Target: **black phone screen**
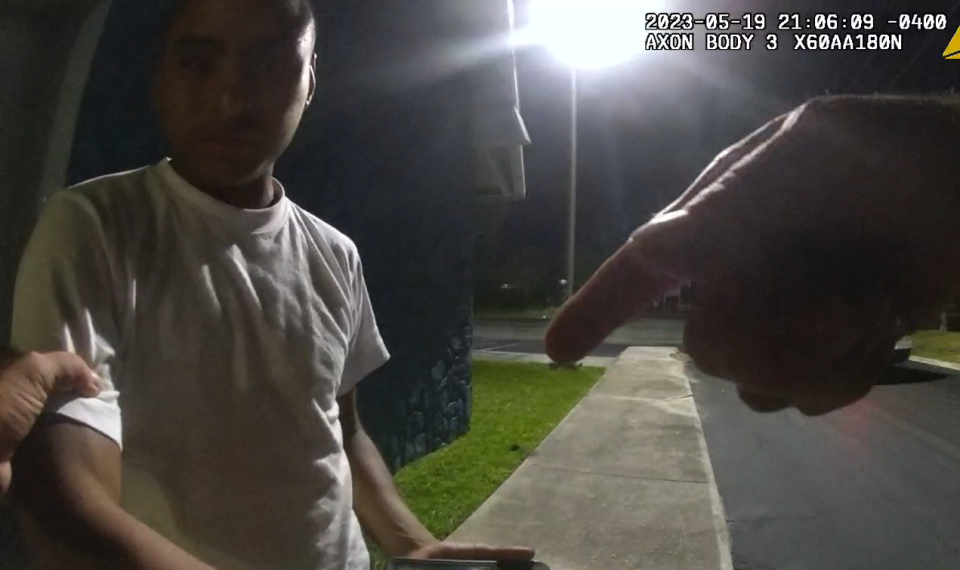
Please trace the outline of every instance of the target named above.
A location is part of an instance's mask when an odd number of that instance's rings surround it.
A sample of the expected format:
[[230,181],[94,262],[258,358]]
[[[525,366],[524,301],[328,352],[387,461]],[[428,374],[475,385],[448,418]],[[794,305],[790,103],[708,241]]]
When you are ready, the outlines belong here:
[[428,560],[394,559],[388,564],[388,570],[550,570],[546,564],[534,561],[514,562],[474,561],[444,560]]

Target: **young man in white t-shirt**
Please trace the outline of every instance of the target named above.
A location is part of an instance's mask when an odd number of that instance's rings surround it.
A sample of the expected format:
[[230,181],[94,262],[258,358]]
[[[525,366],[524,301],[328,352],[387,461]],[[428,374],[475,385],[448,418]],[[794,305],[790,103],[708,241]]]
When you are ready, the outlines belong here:
[[374,317],[356,247],[346,236],[292,203],[272,175],[274,164],[289,143],[314,93],[316,22],[306,0],[180,0],[167,24],[156,74],[155,103],[172,158],[141,169],[95,179],[53,196],[47,205],[23,258],[16,288],[13,345],[20,351],[63,350],[79,354],[106,382],[97,398],[56,397],[15,458],[13,492],[26,539],[35,558],[55,568],[274,570],[367,570],[369,562],[360,524],[389,556],[448,558],[532,558],[530,549],[473,547],[439,542],[420,524],[399,496],[386,466],[357,419],[355,385],[389,359]]

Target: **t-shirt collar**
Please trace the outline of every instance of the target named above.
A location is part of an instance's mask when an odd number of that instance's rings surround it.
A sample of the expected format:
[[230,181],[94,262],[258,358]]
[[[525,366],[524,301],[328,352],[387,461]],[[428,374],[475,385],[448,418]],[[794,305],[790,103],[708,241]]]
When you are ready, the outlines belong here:
[[174,199],[199,211],[202,215],[216,220],[229,231],[239,234],[255,234],[274,233],[285,223],[289,210],[289,201],[281,184],[275,179],[271,179],[278,197],[270,207],[259,209],[244,209],[224,203],[201,191],[181,177],[173,167],[169,158],[165,158],[156,165],[155,169],[163,185],[168,188]]

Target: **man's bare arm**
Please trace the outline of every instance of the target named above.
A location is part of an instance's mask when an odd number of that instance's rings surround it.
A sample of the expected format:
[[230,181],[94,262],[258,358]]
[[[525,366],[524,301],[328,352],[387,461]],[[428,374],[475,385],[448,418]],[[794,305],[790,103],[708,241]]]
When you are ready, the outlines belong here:
[[377,448],[362,427],[357,410],[355,389],[338,399],[345,450],[351,467],[353,487],[354,509],[361,524],[388,557],[403,556],[439,542],[420,522],[401,497],[396,487],[392,476]]
[[6,493],[12,475],[10,461],[20,442],[24,439],[43,410],[48,396],[51,392],[71,390],[80,396],[93,397],[99,393],[99,381],[83,360],[76,355],[67,352],[18,354],[5,347],[0,347],[0,493]]
[[31,556],[42,558],[43,567],[73,570],[84,568],[105,568],[129,570],[212,570],[124,511],[119,505],[121,477],[121,451],[114,442],[92,429],[62,417],[43,415],[14,458],[14,478],[10,493],[23,525],[24,537]]

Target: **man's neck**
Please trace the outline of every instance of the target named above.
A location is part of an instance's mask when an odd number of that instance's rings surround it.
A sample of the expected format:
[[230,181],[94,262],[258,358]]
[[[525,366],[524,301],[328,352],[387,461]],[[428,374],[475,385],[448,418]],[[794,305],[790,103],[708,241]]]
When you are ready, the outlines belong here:
[[188,172],[177,168],[175,159],[171,164],[182,178],[199,190],[219,201],[238,208],[254,210],[267,208],[275,203],[279,198],[273,181],[271,172],[266,172],[250,181],[238,186],[221,186],[202,183]]
[[266,208],[274,204],[277,198],[275,189],[271,177],[260,178],[238,187],[215,188],[211,187],[198,187],[201,191],[222,202],[238,208],[254,210]]

